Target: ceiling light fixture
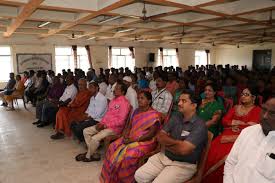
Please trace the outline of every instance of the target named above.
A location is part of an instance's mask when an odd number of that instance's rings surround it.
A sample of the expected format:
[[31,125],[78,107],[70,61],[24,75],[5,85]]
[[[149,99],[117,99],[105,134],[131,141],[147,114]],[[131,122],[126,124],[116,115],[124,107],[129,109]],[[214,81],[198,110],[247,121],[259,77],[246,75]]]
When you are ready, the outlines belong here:
[[101,24],[106,23],[111,21],[116,20],[122,17],[120,16],[114,16],[116,17],[112,17],[105,19],[104,19],[98,22],[98,24]]
[[38,25],[38,28],[41,28],[51,23],[52,22],[47,21],[49,22],[44,22]]
[[116,31],[119,33],[129,32],[135,30],[135,28],[130,28],[128,29],[123,29]]

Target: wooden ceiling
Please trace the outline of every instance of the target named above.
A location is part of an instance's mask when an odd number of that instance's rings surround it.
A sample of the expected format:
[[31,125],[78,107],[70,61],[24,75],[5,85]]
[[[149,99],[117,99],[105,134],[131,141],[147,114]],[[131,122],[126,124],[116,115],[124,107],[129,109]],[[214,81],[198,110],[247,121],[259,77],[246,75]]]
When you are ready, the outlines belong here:
[[[271,43],[275,41],[275,0],[65,0],[61,1],[55,0],[0,0],[0,31],[4,37],[8,38],[17,35],[23,36],[27,34],[34,35],[42,39],[46,39],[52,36],[64,36],[69,39],[98,40],[112,40],[142,42],[149,41],[179,44],[198,43],[203,43],[213,45],[225,44],[230,45]],[[51,22],[44,26],[39,27],[42,23]]]

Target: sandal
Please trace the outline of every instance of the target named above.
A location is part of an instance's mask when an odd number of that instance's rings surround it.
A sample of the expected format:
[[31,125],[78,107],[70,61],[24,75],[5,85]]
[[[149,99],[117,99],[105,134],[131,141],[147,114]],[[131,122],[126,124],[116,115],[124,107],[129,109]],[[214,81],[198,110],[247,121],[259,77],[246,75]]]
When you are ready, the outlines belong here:
[[87,151],[86,153],[78,154],[75,158],[76,161],[83,161],[84,158],[86,158]]

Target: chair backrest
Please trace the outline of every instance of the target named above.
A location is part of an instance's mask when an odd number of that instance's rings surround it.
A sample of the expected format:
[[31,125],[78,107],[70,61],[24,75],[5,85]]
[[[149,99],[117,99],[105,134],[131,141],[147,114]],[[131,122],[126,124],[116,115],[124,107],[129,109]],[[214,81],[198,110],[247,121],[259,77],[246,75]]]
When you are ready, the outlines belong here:
[[208,132],[208,141],[206,146],[203,151],[201,155],[200,161],[199,161],[196,174],[189,180],[184,183],[200,183],[202,180],[203,175],[206,162],[208,154],[211,144],[213,138],[213,134],[209,131]]
[[262,106],[263,102],[263,96],[258,95],[257,97],[258,99],[258,105],[261,106]]
[[231,109],[234,105],[233,99],[225,98],[224,99],[224,105],[226,112]]

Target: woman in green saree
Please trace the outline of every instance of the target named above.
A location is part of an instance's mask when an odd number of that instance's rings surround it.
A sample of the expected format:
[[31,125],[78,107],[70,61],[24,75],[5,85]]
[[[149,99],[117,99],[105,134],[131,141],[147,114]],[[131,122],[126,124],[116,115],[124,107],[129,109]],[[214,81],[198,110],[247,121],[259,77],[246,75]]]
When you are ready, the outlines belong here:
[[202,99],[202,102],[198,109],[198,116],[205,121],[209,131],[210,131],[214,134],[214,138],[215,137],[220,133],[222,128],[220,122],[221,117],[224,110],[224,108],[223,104],[219,101],[216,100],[216,94],[217,88],[215,84],[211,83],[205,86],[205,92],[204,90],[205,97],[206,98]]

